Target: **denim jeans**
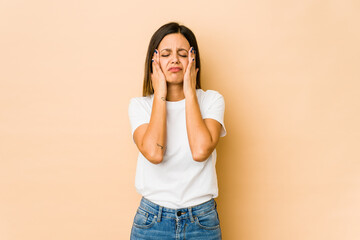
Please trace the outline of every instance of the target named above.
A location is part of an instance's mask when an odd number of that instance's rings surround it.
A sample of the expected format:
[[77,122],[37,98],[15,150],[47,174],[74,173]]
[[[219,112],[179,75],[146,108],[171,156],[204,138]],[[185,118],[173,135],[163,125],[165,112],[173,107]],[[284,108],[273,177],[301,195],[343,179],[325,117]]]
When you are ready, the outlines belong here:
[[212,199],[202,204],[186,208],[176,209],[166,208],[158,205],[148,200],[143,197],[137,210],[134,220],[131,232],[131,240],[179,240],[221,240],[221,232],[219,219],[217,209],[217,205],[214,199]]

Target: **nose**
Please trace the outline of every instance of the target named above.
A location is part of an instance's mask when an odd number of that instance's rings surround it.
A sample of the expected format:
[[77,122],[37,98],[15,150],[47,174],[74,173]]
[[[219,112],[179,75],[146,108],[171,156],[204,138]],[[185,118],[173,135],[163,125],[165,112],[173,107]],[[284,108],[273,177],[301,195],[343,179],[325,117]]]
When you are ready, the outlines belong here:
[[179,63],[179,56],[178,58],[177,54],[172,54],[171,62],[174,63]]

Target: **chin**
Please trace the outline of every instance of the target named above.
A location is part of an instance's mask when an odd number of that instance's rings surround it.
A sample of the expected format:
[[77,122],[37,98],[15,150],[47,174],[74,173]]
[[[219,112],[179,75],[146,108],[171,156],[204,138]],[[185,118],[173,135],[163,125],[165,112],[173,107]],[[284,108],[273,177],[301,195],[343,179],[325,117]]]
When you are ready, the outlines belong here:
[[176,84],[182,84],[183,82],[183,78],[168,78],[166,79],[167,83]]

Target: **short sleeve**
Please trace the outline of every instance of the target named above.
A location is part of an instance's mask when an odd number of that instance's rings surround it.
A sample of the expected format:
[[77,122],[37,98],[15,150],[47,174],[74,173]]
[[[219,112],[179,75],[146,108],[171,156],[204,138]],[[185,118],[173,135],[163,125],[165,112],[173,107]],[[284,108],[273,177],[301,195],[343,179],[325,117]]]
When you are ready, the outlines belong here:
[[130,101],[128,111],[129,118],[131,126],[132,134],[133,135],[135,130],[141,125],[150,122],[151,110],[151,108],[149,113],[149,107],[144,99],[145,98],[132,98]]
[[225,102],[223,96],[219,93],[215,91],[211,90],[208,90],[203,100],[204,100],[205,109],[202,111],[203,119],[208,118],[210,118],[218,121],[222,126],[221,132],[220,133],[220,137],[224,137],[226,134],[226,130],[224,122]]

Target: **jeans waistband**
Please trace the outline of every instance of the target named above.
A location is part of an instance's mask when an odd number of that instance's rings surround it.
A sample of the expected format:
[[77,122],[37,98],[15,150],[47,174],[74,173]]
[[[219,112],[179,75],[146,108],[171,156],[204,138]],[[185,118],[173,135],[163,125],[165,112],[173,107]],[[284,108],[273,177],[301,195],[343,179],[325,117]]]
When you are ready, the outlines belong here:
[[201,204],[184,208],[175,209],[169,208],[164,207],[152,202],[146,198],[142,197],[140,204],[140,208],[143,210],[148,212],[156,216],[157,216],[157,221],[160,222],[162,217],[177,219],[181,219],[190,218],[191,222],[193,222],[195,216],[199,216],[204,214],[214,209],[216,209],[217,205],[216,201],[213,199],[210,200]]

